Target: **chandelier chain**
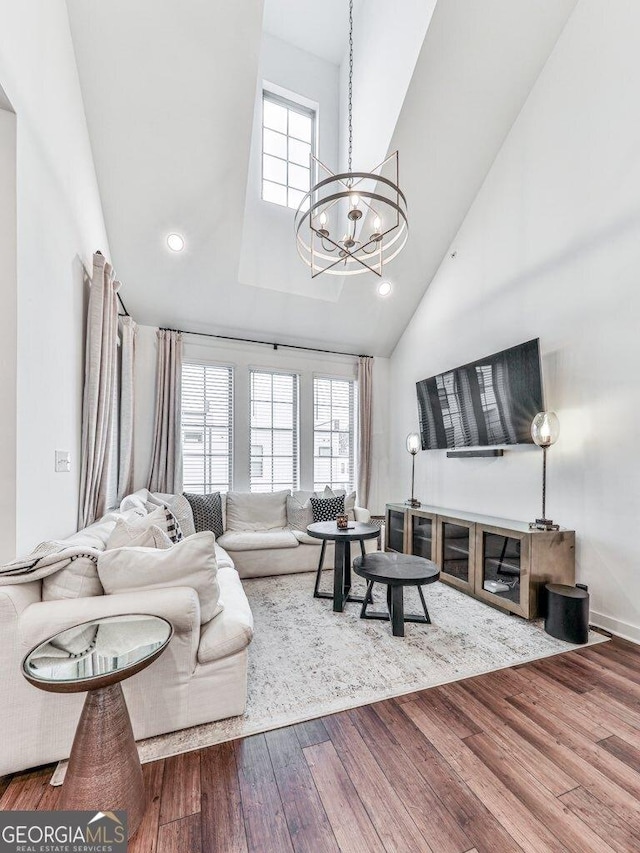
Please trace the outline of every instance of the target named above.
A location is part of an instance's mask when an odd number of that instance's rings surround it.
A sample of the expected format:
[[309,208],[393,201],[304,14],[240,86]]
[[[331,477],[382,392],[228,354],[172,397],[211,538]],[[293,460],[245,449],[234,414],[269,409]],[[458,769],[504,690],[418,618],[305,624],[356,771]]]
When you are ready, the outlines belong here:
[[353,83],[353,0],[350,0],[349,5],[349,73],[348,96],[348,134],[349,138],[348,143],[348,173],[352,172],[353,133],[352,122],[352,105]]
[[[399,156],[397,151],[387,157],[370,172],[353,171],[353,78],[354,56],[354,0],[348,0],[349,33],[348,70],[348,162],[346,171],[334,173],[312,153],[310,160],[328,176],[317,180],[301,200],[296,214],[295,225],[297,248],[301,258],[311,269],[312,279],[324,272],[328,275],[351,276],[369,272],[381,277],[386,264],[397,256],[407,241],[408,223],[405,197],[398,185]],[[394,175],[381,173],[385,168]],[[362,184],[362,190],[353,191]]]

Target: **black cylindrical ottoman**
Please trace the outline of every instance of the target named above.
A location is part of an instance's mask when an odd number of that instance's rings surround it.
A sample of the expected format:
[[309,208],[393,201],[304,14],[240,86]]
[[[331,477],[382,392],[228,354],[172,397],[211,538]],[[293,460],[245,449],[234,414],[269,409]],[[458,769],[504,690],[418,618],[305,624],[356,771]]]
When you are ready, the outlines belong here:
[[544,626],[546,632],[557,639],[576,644],[585,644],[588,640],[589,610],[589,595],[587,586],[583,585],[571,586],[559,584],[545,584],[547,603],[546,616]]

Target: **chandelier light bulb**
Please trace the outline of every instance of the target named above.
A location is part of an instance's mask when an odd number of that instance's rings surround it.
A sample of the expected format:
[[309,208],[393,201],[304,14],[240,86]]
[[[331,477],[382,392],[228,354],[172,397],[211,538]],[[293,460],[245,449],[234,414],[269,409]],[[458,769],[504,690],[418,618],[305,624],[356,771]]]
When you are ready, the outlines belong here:
[[382,223],[380,217],[376,216],[373,223],[375,232],[380,232]]
[[327,223],[327,217],[326,212],[322,211],[319,217],[319,223],[322,228],[326,228],[325,227]]
[[170,233],[166,239],[167,244],[170,250],[174,252],[180,252],[184,249],[185,243],[184,238],[180,234],[174,233]]
[[351,204],[352,208],[358,208],[360,200],[359,196],[356,194],[351,194],[350,199]]

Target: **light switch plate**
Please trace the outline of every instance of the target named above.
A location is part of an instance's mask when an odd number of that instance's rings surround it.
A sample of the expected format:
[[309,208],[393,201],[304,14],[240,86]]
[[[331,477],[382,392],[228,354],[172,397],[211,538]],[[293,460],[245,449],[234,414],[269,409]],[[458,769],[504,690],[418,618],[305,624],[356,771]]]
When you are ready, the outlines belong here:
[[65,451],[55,450],[55,472],[71,472],[71,455],[69,451]]

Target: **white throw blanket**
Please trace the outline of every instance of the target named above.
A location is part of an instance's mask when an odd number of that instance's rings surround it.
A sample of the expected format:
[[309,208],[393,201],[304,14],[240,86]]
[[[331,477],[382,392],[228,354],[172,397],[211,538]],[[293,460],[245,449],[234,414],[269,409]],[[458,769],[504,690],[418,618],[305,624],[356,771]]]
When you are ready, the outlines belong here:
[[13,561],[0,567],[0,585],[7,585],[19,583],[25,583],[51,575],[67,566],[74,560],[80,557],[85,557],[92,560],[97,564],[98,556],[102,551],[85,545],[71,545],[65,541],[50,540],[40,543],[31,554]]

